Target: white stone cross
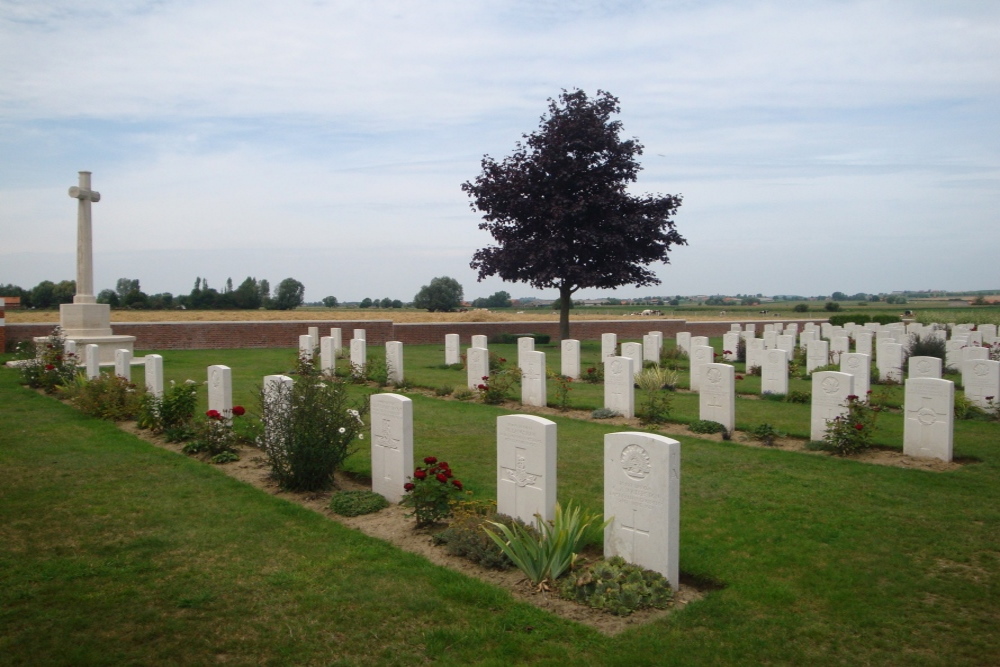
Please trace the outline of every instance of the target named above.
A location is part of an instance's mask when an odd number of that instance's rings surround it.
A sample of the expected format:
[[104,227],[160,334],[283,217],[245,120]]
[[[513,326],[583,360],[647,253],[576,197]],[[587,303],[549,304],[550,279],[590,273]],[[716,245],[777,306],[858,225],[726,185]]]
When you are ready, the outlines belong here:
[[649,538],[650,532],[648,529],[643,529],[639,527],[638,514],[638,510],[632,509],[632,520],[627,524],[623,519],[621,522],[621,530],[627,533],[631,539],[630,552],[625,558],[628,562],[635,562],[638,552],[637,537]]
[[94,295],[91,202],[100,202],[100,193],[91,189],[91,171],[79,171],[79,186],[70,187],[68,193],[70,197],[78,199],[77,260],[77,269],[76,292],[73,303],[97,303]]

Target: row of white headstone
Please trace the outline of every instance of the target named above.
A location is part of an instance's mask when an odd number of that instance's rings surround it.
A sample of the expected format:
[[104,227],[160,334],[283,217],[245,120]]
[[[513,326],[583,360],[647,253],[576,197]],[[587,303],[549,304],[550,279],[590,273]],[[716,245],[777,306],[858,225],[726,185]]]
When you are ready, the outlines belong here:
[[[634,432],[606,434],[604,441],[604,517],[611,520],[605,530],[605,556],[620,555],[628,561],[662,573],[675,590],[679,584],[679,560],[680,444],[675,440],[658,435]],[[552,421],[532,415],[505,415],[497,418],[497,511],[533,525],[536,515],[543,520],[553,520],[557,498],[557,425]],[[405,496],[404,485],[414,470],[412,400],[396,393],[374,394],[370,402],[371,435],[372,489],[392,502],[399,502]]]
[[[341,328],[331,328],[330,335],[319,337],[319,327],[308,327],[308,333],[299,336],[299,357],[310,362],[314,357],[318,348],[321,372],[331,375],[335,373],[337,360],[342,354],[343,342]],[[404,383],[403,343],[399,341],[386,341],[385,346],[385,357],[388,374],[387,379],[389,384],[398,385]],[[349,356],[352,372],[362,374],[367,365],[367,342],[365,329],[354,329],[352,338],[349,342]]]

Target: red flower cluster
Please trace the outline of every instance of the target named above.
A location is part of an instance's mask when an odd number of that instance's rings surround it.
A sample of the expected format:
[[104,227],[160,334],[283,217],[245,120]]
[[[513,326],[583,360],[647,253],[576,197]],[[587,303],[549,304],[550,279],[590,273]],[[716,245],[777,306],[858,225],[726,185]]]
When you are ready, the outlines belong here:
[[[449,465],[446,461],[439,461],[436,457],[430,456],[423,459],[425,466],[420,466],[415,469],[411,479],[417,481],[421,481],[432,478],[443,484],[447,484],[450,480],[455,487],[459,489],[463,488],[462,484],[458,479],[453,479],[453,473]],[[404,489],[407,491],[413,491],[417,486],[412,482],[404,484]]]
[[54,370],[55,368],[56,367],[52,364],[46,364],[45,366],[45,370],[48,371]]
[[206,412],[206,416],[211,419],[220,420],[222,419],[222,415],[219,411],[214,409],[211,409]]
[[244,407],[237,405],[232,408],[232,414],[235,416],[243,416],[246,411]]
[[863,430],[864,426],[862,425],[864,424],[859,423],[855,424],[855,429],[859,431]]
[[415,484],[411,482],[408,482],[404,484],[404,489],[407,491],[411,491],[415,489]]
[[735,380],[740,380],[744,379],[744,376],[742,375],[735,375]]

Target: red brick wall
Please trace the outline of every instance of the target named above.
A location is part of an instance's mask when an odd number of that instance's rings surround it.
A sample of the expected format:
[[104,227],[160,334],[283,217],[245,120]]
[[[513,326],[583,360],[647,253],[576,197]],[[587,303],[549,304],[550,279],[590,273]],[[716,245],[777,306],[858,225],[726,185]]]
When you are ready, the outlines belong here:
[[[517,322],[407,323],[395,324],[387,320],[365,321],[298,320],[294,321],[228,322],[178,322],[114,323],[112,327],[115,334],[136,336],[135,350],[259,348],[297,347],[299,335],[306,334],[309,326],[319,326],[321,336],[329,334],[329,328],[340,327],[345,344],[351,337],[355,328],[365,329],[369,345],[381,345],[390,340],[397,340],[409,344],[443,344],[447,333],[459,333],[462,345],[470,344],[472,335],[492,336],[503,333],[539,333],[552,335],[553,340],[558,340],[558,322]],[[625,319],[570,322],[570,336],[580,340],[599,340],[602,333],[616,333],[620,339],[641,339],[642,335],[654,330],[663,332],[667,339],[673,338],[677,332],[688,331],[695,335],[720,336],[730,329],[730,322],[688,322],[684,320],[650,319],[637,317]],[[40,324],[7,324],[6,329],[7,342],[12,346],[21,341],[49,335],[56,323]],[[756,322],[760,332],[765,322]],[[797,320],[778,320],[785,323]]]

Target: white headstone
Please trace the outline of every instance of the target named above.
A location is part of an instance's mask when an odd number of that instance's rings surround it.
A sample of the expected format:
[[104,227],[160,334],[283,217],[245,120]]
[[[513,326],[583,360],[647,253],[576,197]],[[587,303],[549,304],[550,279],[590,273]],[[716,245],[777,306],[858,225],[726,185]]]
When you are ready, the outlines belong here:
[[871,332],[859,332],[855,337],[855,351],[861,354],[865,354],[871,357],[873,352],[873,338]]
[[763,362],[761,372],[761,393],[779,394],[783,395],[788,393],[789,383],[788,358],[784,351],[779,349],[763,351]]
[[265,410],[262,419],[264,430],[263,436],[260,441],[266,451],[270,451],[275,448],[282,449],[286,444],[280,440],[281,434],[276,431],[271,418],[279,418],[290,409],[291,394],[294,381],[290,377],[283,375],[269,375],[264,377],[262,391]]
[[488,337],[485,335],[472,335],[471,338],[471,347],[481,348],[484,349],[488,349]]
[[88,379],[93,379],[100,376],[100,346],[93,344],[87,344],[85,347],[85,353],[86,375]]
[[311,349],[314,350],[319,346],[319,339],[320,339],[318,326],[310,326],[307,330],[310,337],[311,337],[312,341]]
[[634,342],[630,342],[621,344],[621,356],[628,357],[633,360],[633,366],[632,366],[634,374],[637,375],[643,369],[643,348],[642,344]]
[[475,389],[480,385],[488,381],[489,373],[489,353],[487,349],[476,347],[468,348],[467,355],[467,381],[470,388]]
[[531,352],[534,352],[535,341],[533,337],[519,337],[517,340],[518,368],[524,371],[526,360],[526,355]]
[[521,382],[522,395],[521,400],[523,404],[540,407],[546,407],[547,401],[545,354],[543,352],[534,351],[525,353],[522,357],[523,364]]
[[386,364],[388,373],[387,378],[389,383],[395,385],[401,385],[404,381],[404,360],[403,343],[399,341],[387,341],[385,344]]
[[601,339],[601,358],[602,364],[608,357],[617,356],[617,335],[613,333],[603,333]]
[[366,329],[353,329],[353,339],[366,340]]
[[659,341],[657,336],[654,334],[647,334],[643,336],[642,349],[642,362],[651,361],[658,364],[660,359]]
[[849,374],[853,376],[853,387],[854,393],[862,399],[866,399],[871,385],[870,379],[871,371],[871,359],[868,355],[847,352],[841,354],[840,367],[840,372]]
[[848,374],[834,371],[823,371],[812,374],[812,390],[810,439],[814,441],[822,440],[827,430],[827,422],[832,421],[835,417],[847,414],[847,397],[854,394],[853,385],[853,376]]
[[690,346],[702,345],[703,346],[710,346],[710,339],[705,336],[692,336],[690,342]]
[[965,363],[962,374],[965,397],[978,407],[985,408],[990,407],[990,398],[995,402],[1000,402],[1000,361],[984,360],[971,360]]
[[313,358],[313,339],[311,335],[307,334],[299,336],[298,350],[299,358],[306,361],[311,361]]
[[741,336],[740,332],[731,332],[724,333],[723,338],[723,360],[733,362],[738,361],[738,353]]
[[445,339],[445,364],[452,365],[461,363],[460,340],[460,334],[446,334]]
[[372,490],[386,498],[390,502],[399,503],[405,495],[404,485],[407,477],[414,470],[413,446],[413,405],[411,399],[397,394],[389,393],[373,394],[370,399]]
[[905,455],[921,458],[935,458],[948,462],[953,459],[954,386],[953,382],[937,378],[911,378],[905,381],[904,410],[905,414],[903,451]]
[[580,379],[580,341],[573,339],[566,339],[561,341],[561,375],[569,377],[575,380]]
[[555,422],[532,415],[509,415],[497,417],[497,512],[520,519],[530,525],[534,525],[536,513],[547,521],[554,519],[557,487],[557,428]]
[[755,338],[751,338],[746,341],[746,359],[745,366],[748,372],[754,367],[762,369],[765,350],[763,339]]
[[829,364],[829,342],[822,339],[815,339],[808,342],[806,357],[806,371],[810,373],[817,368],[825,366]]
[[661,436],[636,431],[606,434],[604,444],[604,518],[611,521],[605,529],[604,552],[606,557],[621,556],[627,561],[662,574],[675,590],[679,585],[680,482],[680,442]]
[[681,350],[686,354],[690,354],[691,337],[692,339],[691,332],[678,332],[675,337],[676,343],[676,347]]
[[836,364],[840,364],[841,355],[850,351],[850,339],[846,336],[834,336],[830,342],[830,349],[831,363]]
[[776,349],[777,345],[777,333],[773,329],[769,330],[765,329],[762,337],[764,342],[765,350]]
[[712,421],[723,424],[730,433],[735,429],[735,382],[734,367],[728,364],[710,363],[705,366],[702,376],[699,392],[699,419]]
[[208,410],[216,410],[225,418],[229,419],[232,415],[233,400],[232,395],[232,371],[230,367],[223,365],[212,365],[207,368],[208,384]]
[[904,349],[902,345],[892,342],[884,342],[877,350],[876,362],[881,380],[890,380],[899,383],[903,382],[903,355]]
[[352,366],[352,373],[363,373],[367,363],[367,347],[366,340],[362,338],[353,338],[350,342],[350,362]]
[[928,378],[941,379],[943,363],[941,359],[936,357],[920,356],[911,356],[908,361],[908,375],[910,379],[923,378]]
[[[73,362],[77,365],[80,365],[77,342],[74,340],[65,340],[64,345],[64,353],[67,363]],[[3,304],[1,299],[0,301],[0,326],[4,326],[3,321]]]
[[163,362],[163,356],[156,354],[147,354],[144,359],[145,371],[145,381],[147,392],[158,398],[162,398],[164,391]]
[[634,377],[633,362],[631,358],[622,356],[607,358],[605,362],[604,385],[604,408],[620,413],[624,417],[632,418],[635,414],[634,399]]
[[325,336],[320,338],[320,371],[325,374],[332,375],[335,373],[336,365],[336,356],[335,341],[332,336]]
[[712,347],[703,345],[692,345],[689,364],[690,377],[689,386],[691,390],[698,391],[701,383],[701,377],[706,365],[714,362],[714,351]]
[[334,356],[340,356],[343,345],[342,331],[341,328],[331,328],[330,332],[330,336],[333,340],[333,346]]
[[776,336],[775,346],[786,353],[786,358],[790,361],[794,358],[795,348],[795,336],[788,334],[780,334]]
[[117,349],[115,352],[115,374],[118,376],[130,381],[131,379],[131,371],[132,351],[125,349]]

